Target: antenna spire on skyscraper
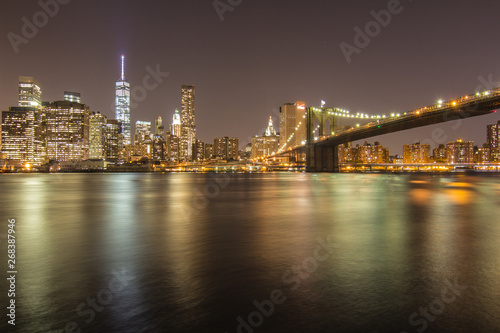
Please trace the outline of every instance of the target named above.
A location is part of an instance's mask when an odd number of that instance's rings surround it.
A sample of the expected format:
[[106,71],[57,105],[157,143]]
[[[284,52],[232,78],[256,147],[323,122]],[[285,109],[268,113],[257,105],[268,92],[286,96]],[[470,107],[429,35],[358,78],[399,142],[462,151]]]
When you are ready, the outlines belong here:
[[123,54],[121,57],[121,80],[124,81],[125,81],[124,70],[124,65],[125,57]]

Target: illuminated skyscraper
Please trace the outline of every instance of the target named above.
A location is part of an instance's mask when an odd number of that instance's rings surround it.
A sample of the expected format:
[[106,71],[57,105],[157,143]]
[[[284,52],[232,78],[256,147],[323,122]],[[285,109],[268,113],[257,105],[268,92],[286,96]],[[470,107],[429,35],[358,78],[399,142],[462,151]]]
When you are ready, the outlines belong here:
[[46,116],[46,141],[47,158],[59,161],[81,161],[89,158],[89,120],[90,112],[88,106],[83,104],[66,101],[57,101],[47,105],[44,109]]
[[30,107],[38,109],[42,108],[42,103],[41,98],[42,92],[41,87],[37,80],[32,77],[24,76],[20,76],[19,79],[19,103],[18,103],[20,107]]
[[64,100],[72,102],[81,103],[81,94],[76,92],[72,92],[66,91],[64,93]]
[[134,144],[140,144],[144,142],[146,140],[151,140],[151,122],[141,121],[136,121],[135,126]]
[[499,120],[497,124],[489,125],[487,127],[487,136],[488,144],[490,148],[499,148],[500,146],[500,122]]
[[111,159],[119,159],[119,151],[122,144],[123,138],[121,134],[121,124],[118,120],[112,119],[108,119],[107,121],[105,135],[105,154],[106,158]]
[[294,103],[287,103],[280,107],[280,111],[279,126],[280,132],[279,147],[279,151],[284,151],[302,144],[306,139],[306,119],[305,117],[306,113],[305,102],[298,102]]
[[6,154],[6,158],[9,160],[14,160],[23,164],[27,163],[34,164],[35,151],[35,146],[34,142],[35,136],[35,108],[21,107],[12,107],[7,111],[2,111],[1,141],[2,153]]
[[89,159],[102,159],[106,157],[105,143],[106,129],[107,118],[103,115],[98,112],[96,113],[92,113],[89,118],[89,131],[90,135],[89,140]]
[[195,111],[195,87],[191,85],[183,85],[182,90],[181,97],[182,101],[181,124],[181,135],[180,140],[181,160],[187,161],[192,159],[193,145],[196,141],[196,134]]
[[125,59],[122,54],[121,61],[121,75],[120,79],[116,83],[115,113],[116,119],[121,122],[122,126],[123,142],[124,145],[128,145],[131,144],[131,123],[130,100],[130,84],[125,80],[124,69],[124,63]]
[[156,137],[160,137],[164,139],[165,132],[162,118],[159,116],[155,121],[155,131],[154,136]]
[[257,136],[252,138],[251,153],[251,158],[256,159],[272,155],[277,153],[279,144],[279,136],[276,135],[276,131],[273,125],[272,116],[269,119],[269,124],[263,136]]
[[171,134],[176,136],[179,137],[181,136],[181,116],[179,110],[176,109],[173,116],[173,121],[171,130]]

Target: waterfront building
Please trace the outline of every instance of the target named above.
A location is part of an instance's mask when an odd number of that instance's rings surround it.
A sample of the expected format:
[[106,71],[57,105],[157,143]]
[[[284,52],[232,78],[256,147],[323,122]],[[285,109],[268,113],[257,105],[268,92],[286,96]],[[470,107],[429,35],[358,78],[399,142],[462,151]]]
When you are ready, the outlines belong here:
[[165,140],[163,136],[155,135],[153,140],[152,141],[152,148],[151,157],[153,160],[162,161],[166,159],[166,153]]
[[279,151],[283,151],[302,145],[306,138],[306,107],[305,102],[299,101],[295,103],[286,103],[280,107],[279,124],[280,133],[279,146]]
[[99,112],[92,112],[89,117],[89,159],[104,159],[106,156],[105,142],[106,134],[106,129],[107,117],[103,115]]
[[379,142],[375,142],[373,145],[367,142],[362,145],[357,144],[354,148],[350,143],[347,145],[339,145],[339,163],[350,163],[373,164],[380,164],[389,162],[389,150],[383,147]]
[[125,59],[122,54],[121,61],[121,75],[120,79],[116,82],[115,87],[115,116],[117,120],[121,122],[122,126],[123,144],[127,145],[131,144],[131,122],[130,99],[130,83],[126,81],[125,76],[125,69],[124,63]]
[[121,123],[115,119],[108,119],[106,124],[104,145],[105,143],[105,155],[107,159],[112,159],[117,160],[120,156],[120,150],[123,150],[123,140]]
[[490,148],[488,143],[484,143],[483,147],[474,147],[475,152],[474,159],[474,163],[483,164],[492,162],[491,161],[491,148]]
[[166,159],[172,162],[179,162],[180,160],[180,138],[174,135],[167,131],[166,136],[165,144],[166,148]]
[[16,161],[23,165],[28,164],[35,164],[35,159],[36,155],[35,148],[35,114],[37,109],[30,107],[12,107],[7,111],[3,111],[2,114],[1,139],[1,152],[5,155],[5,159],[9,160]]
[[193,145],[196,141],[196,132],[195,109],[195,87],[191,85],[183,85],[181,89],[181,101],[182,105],[181,118],[181,134],[180,139],[181,161],[188,161],[192,159],[193,151]]
[[213,156],[213,144],[205,143],[204,151],[205,153],[205,161],[209,161]]
[[463,164],[474,163],[474,141],[464,141],[460,139],[454,142],[447,143],[447,163],[454,164]]
[[198,162],[204,161],[205,157],[205,145],[201,140],[197,139],[193,145],[193,153],[192,160]]
[[438,147],[433,149],[433,158],[434,162],[441,163],[446,163],[447,161],[447,149],[445,145],[444,144],[440,144]]
[[430,162],[430,158],[431,146],[428,144],[415,143],[410,145],[404,145],[403,150],[403,160],[405,164],[424,164]]
[[500,122],[499,120],[497,124],[489,125],[487,127],[487,138],[488,144],[490,148],[500,148]]
[[48,104],[44,109],[46,118],[46,131],[45,138],[47,159],[51,160],[64,161],[81,161],[89,158],[89,120],[90,112],[88,106],[83,104],[66,101],[57,101]]
[[219,159],[228,161],[233,160],[239,160],[239,147],[238,149],[239,141],[237,138],[230,138],[226,136],[226,137],[214,139],[213,152],[213,157]]

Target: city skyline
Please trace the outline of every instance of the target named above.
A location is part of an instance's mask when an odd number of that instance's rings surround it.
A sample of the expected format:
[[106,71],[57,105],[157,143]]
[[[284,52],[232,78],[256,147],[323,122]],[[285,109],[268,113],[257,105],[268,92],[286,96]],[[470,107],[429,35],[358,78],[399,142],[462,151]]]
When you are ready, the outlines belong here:
[[[173,111],[180,106],[177,86],[193,84],[198,88],[197,122],[206,125],[197,129],[197,138],[207,142],[220,135],[239,136],[241,146],[250,140],[266,123],[270,115],[277,121],[277,111],[281,104],[303,99],[308,106],[318,106],[324,99],[328,105],[372,114],[406,110],[475,91],[500,80],[500,66],[495,55],[497,46],[491,42],[496,25],[492,16],[499,4],[491,1],[475,4],[459,4],[443,1],[434,3],[431,10],[418,3],[402,3],[404,11],[392,17],[391,23],[348,63],[339,45],[343,42],[353,45],[354,27],[363,27],[374,18],[369,12],[385,10],[387,2],[321,4],[322,11],[312,4],[294,2],[287,5],[287,15],[280,15],[282,5],[259,2],[246,2],[226,14],[222,22],[211,4],[163,4],[151,3],[137,11],[133,1],[120,2],[119,17],[134,16],[142,25],[128,25],[114,16],[108,17],[105,13],[112,13],[113,1],[104,4],[90,1],[85,3],[72,2],[59,8],[59,13],[15,54],[8,39],[4,39],[5,47],[0,52],[10,65],[0,86],[1,107],[5,109],[14,104],[14,98],[8,91],[19,75],[33,75],[44,87],[44,100],[58,100],[61,92],[67,90],[80,92],[85,103],[110,118],[114,118],[112,82],[116,81],[116,59],[119,54],[127,54],[127,78],[133,87],[141,86],[149,69],[170,74],[132,110],[132,123],[138,120],[152,120],[159,116],[169,120]],[[451,140],[466,137],[477,142],[484,140],[484,125],[495,123],[498,119],[491,115],[466,121],[460,131],[455,131],[452,124],[441,124]],[[23,16],[29,18],[41,8],[34,2],[28,6],[9,4],[9,14],[0,24],[5,31],[21,34]],[[422,141],[432,135],[430,127],[388,136],[389,140],[378,138],[395,151],[403,151],[394,144],[401,141]],[[76,30],[90,8],[99,13],[95,18],[97,28],[110,23],[114,28],[98,35]],[[73,46],[63,55],[51,50],[42,54],[33,51],[54,43]],[[299,26],[281,24],[299,18],[304,23]],[[258,39],[251,38],[261,31],[270,31],[269,35]],[[255,33],[252,24],[259,17],[260,25]],[[468,41],[468,48],[458,47],[463,40]],[[279,63],[283,57],[290,60],[286,65]],[[85,14],[72,21],[76,12]],[[284,45],[296,45],[294,52]],[[425,10],[426,22],[420,21]],[[159,13],[167,13],[165,18],[160,19]],[[75,31],[74,38],[66,38]]]

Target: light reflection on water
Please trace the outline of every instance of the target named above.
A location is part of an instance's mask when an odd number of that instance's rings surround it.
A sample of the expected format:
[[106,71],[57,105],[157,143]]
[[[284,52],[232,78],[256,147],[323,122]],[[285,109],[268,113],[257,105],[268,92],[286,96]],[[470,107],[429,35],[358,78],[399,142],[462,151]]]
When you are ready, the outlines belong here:
[[[272,290],[281,289],[287,299],[255,332],[416,332],[419,327],[410,325],[407,318],[421,307],[427,307],[442,291],[447,279],[465,285],[469,288],[434,321],[429,323],[428,332],[500,332],[500,307],[497,300],[500,292],[500,227],[498,223],[500,183],[497,177],[435,177],[429,176],[298,174],[230,174],[228,183],[212,198],[203,195],[206,184],[214,184],[214,176],[205,174],[117,174],[7,175],[0,177],[0,219],[17,218],[18,292],[18,332],[63,332],[67,321],[74,321],[85,332],[237,332],[238,316],[245,318],[255,309],[252,301],[269,299]],[[123,290],[114,292],[112,301],[89,323],[74,310],[107,287],[115,272],[125,270],[134,277]],[[294,290],[282,278],[283,274],[313,256],[319,238],[331,237],[334,253]],[[2,293],[0,300],[6,305],[6,295]]]

